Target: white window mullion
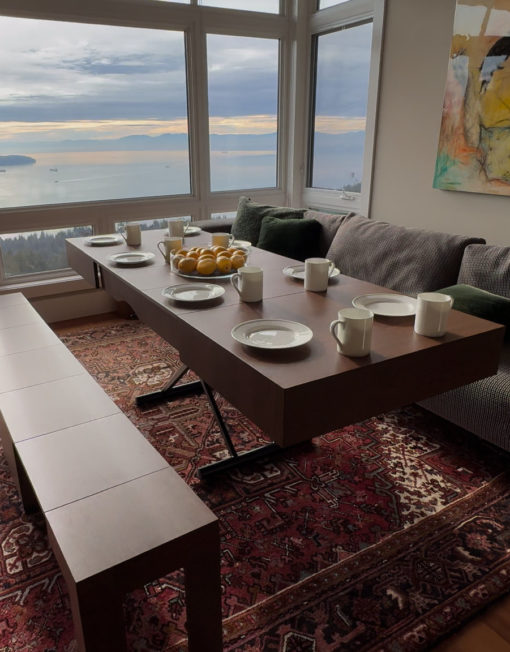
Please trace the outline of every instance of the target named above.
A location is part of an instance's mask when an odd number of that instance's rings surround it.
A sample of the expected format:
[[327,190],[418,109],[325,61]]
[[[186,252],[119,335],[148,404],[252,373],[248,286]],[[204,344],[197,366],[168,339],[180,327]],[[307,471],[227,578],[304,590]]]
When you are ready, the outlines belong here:
[[199,214],[192,216],[198,219],[208,219],[209,215],[210,177],[208,96],[207,87],[207,65],[206,36],[201,19],[197,18],[193,23],[187,35],[187,46],[186,50],[188,83],[188,109],[190,153],[190,165],[192,196],[198,201]]

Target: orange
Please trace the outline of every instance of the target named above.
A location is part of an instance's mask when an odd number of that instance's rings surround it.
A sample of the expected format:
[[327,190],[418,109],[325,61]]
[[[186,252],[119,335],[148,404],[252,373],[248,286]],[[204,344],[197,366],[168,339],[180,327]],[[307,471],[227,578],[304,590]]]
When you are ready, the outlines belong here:
[[213,274],[216,269],[216,263],[213,258],[206,257],[200,259],[197,263],[196,271],[202,275],[209,275]]
[[177,255],[181,255],[185,256],[188,255],[188,250],[183,248],[182,248],[177,251]]
[[237,269],[245,265],[245,258],[243,255],[239,255],[234,253],[231,258],[230,260],[231,262],[232,268]]
[[186,257],[184,255],[180,254],[175,254],[177,255],[172,255],[171,260],[172,265],[174,269],[178,269],[178,266],[181,260],[182,260]]
[[246,253],[244,250],[240,249],[235,249],[232,254],[233,255],[240,255],[244,257],[246,257]]
[[225,274],[231,272],[232,266],[231,260],[226,257],[222,256],[217,258],[216,264],[217,264],[218,271]]
[[230,258],[232,254],[232,252],[227,250],[223,251],[222,251],[218,254],[218,258],[220,256]]
[[197,251],[190,251],[187,253],[187,257],[190,257],[196,259],[194,260],[198,259],[199,255]]
[[192,257],[183,257],[178,264],[178,270],[185,273],[189,273],[194,271],[197,265],[197,261]]

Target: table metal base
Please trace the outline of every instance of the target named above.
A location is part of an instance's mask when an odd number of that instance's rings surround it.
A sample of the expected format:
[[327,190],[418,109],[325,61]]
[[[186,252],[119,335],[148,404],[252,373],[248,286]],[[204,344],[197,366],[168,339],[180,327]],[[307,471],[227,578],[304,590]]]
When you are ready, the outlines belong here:
[[164,400],[171,401],[182,396],[205,393],[221,432],[223,438],[230,454],[228,458],[200,467],[197,472],[200,478],[205,478],[226,470],[234,468],[246,462],[260,459],[281,449],[276,443],[271,443],[243,453],[237,453],[228,429],[214,397],[212,388],[202,379],[178,385],[175,384],[190,370],[186,365],[182,365],[174,372],[166,386],[159,390],[138,396],[135,401],[138,406],[142,406],[152,402],[156,402]]

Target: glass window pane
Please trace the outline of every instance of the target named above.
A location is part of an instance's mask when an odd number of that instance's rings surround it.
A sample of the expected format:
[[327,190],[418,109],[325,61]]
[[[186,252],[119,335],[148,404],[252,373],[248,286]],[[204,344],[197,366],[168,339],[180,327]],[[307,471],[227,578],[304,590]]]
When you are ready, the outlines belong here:
[[350,0],[319,0],[319,10],[334,6]]
[[[0,137],[0,207],[9,207],[190,193],[184,36],[182,32],[33,20],[2,17],[0,21],[1,42]],[[8,158],[13,155],[31,157],[24,160]]]
[[4,276],[6,278],[22,275],[62,270],[69,268],[66,253],[65,239],[72,237],[92,236],[92,226],[82,226],[65,229],[58,229],[12,234],[6,234],[0,235],[0,253],[2,260]]
[[319,36],[317,46],[316,90],[313,140],[312,187],[360,192],[362,174],[371,48],[372,23],[366,23]]
[[254,11],[268,13],[279,13],[280,7],[280,0],[199,0],[198,4],[204,6],[217,7],[230,9]]
[[[131,220],[135,221],[141,225],[141,230],[151,230],[164,229],[168,227],[168,222],[171,220],[184,220],[190,223],[191,219],[191,216],[181,216],[183,217],[167,218],[144,220]],[[123,231],[127,223],[127,221],[115,222],[115,229],[117,233]]]
[[207,40],[211,186],[212,191],[234,190],[248,188],[276,187],[278,80],[278,40],[218,35],[208,35]]
[[237,211],[226,211],[228,212],[215,213],[211,213],[210,217],[214,220],[224,220],[228,219],[235,218],[237,214]]

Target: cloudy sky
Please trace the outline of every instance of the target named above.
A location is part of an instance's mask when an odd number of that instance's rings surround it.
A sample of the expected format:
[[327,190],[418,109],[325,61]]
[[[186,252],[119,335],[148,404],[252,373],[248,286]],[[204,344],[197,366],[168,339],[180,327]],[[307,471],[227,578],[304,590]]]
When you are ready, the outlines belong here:
[[[187,127],[183,33],[168,31],[7,18],[0,18],[0,76],[0,140],[17,142],[118,137],[137,134],[185,133]],[[262,134],[275,132],[277,93],[277,43],[272,40],[212,35],[208,38],[209,96],[212,133]],[[370,26],[321,37],[319,74],[330,81],[319,88],[317,107],[320,118],[316,126],[328,133],[343,133],[363,129],[366,98],[366,71],[368,64]],[[343,67],[338,64],[338,47],[348,63]]]

